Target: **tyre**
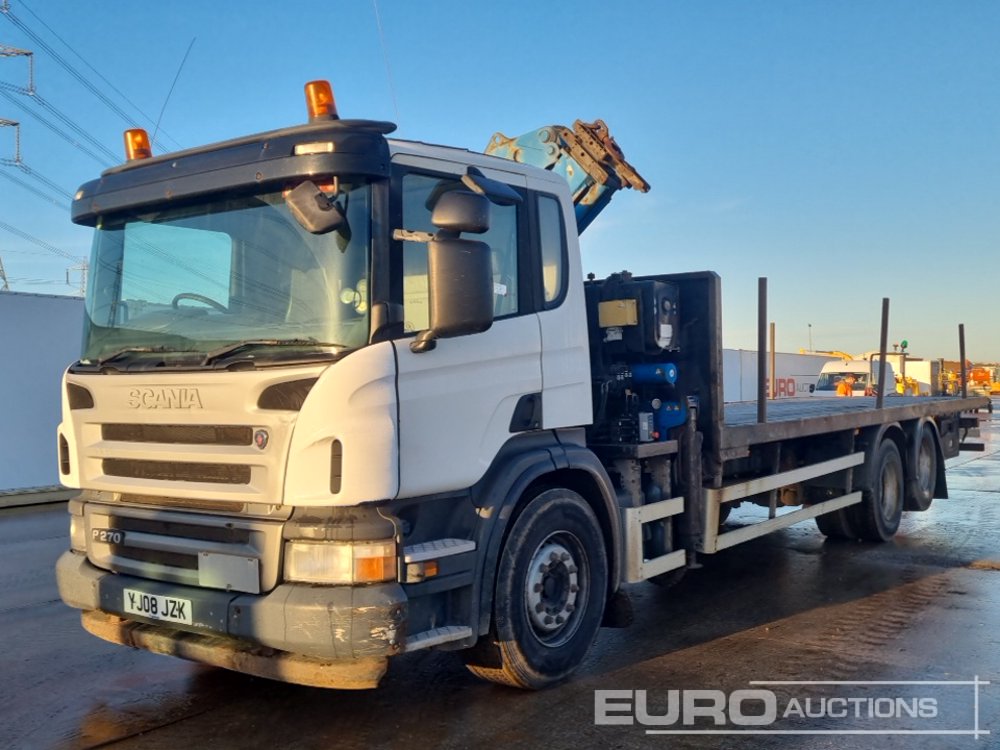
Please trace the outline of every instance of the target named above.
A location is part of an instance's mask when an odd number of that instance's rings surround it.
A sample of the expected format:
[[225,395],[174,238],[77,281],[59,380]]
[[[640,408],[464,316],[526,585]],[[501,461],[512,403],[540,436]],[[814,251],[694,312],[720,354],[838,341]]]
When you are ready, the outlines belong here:
[[938,460],[937,446],[932,427],[925,423],[920,426],[911,457],[912,465],[912,478],[908,481],[905,502],[906,510],[926,511],[932,503],[937,480]]
[[904,480],[903,465],[899,450],[894,441],[890,439],[883,439],[876,450],[871,463],[870,489],[864,491],[861,503],[852,507],[851,521],[859,537],[866,540],[879,542],[891,539],[898,529],[901,519],[904,501]]
[[814,519],[820,532],[829,538],[842,539],[857,539],[858,535],[855,531],[850,519],[850,507],[839,509],[835,511],[818,516]]
[[470,671],[484,679],[520,688],[539,689],[565,679],[578,667],[596,636],[602,619],[608,586],[608,563],[603,533],[595,514],[580,495],[567,489],[554,487],[534,497],[515,520],[503,548],[496,581],[491,632],[463,656]]

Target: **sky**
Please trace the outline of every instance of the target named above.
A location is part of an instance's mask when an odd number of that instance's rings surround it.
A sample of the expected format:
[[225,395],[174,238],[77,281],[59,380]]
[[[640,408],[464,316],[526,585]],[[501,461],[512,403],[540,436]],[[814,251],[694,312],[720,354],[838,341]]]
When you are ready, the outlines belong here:
[[695,2],[578,0],[574,3],[362,0],[286,4],[271,2],[0,0],[0,46],[33,51],[35,98],[24,96],[29,67],[24,56],[0,57],[0,119],[20,121],[20,158],[31,175],[14,165],[15,127],[0,127],[0,255],[14,291],[73,295],[80,285],[79,262],[89,254],[90,232],[69,222],[68,195],[123,157],[122,131],[134,123],[157,131],[157,153],[304,122],[303,83],[320,77],[332,81],[341,116],[394,120],[398,137],[481,150],[495,131],[515,136],[545,125],[604,119],[630,161],[653,187],[648,194],[621,192],[581,238],[584,269],[601,276],[624,269],[640,274],[711,270],[722,276],[724,345],[735,348],[756,348],[758,277],[768,277],[768,318],[776,323],[778,351],[809,348],[859,353],[877,348],[883,296],[890,299],[889,344],[907,339],[913,356],[958,358],[958,324],[964,323],[969,359],[1000,362],[1000,53],[1000,4],[992,0]]

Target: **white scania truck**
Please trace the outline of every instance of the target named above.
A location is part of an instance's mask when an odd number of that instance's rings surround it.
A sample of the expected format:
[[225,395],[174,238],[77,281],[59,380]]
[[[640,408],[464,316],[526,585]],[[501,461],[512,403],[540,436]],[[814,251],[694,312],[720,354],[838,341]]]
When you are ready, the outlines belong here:
[[[60,593],[91,633],[113,642],[296,683],[341,688],[375,687],[392,657],[428,647],[460,651],[473,673],[506,684],[536,689],[566,677],[578,666],[601,626],[625,626],[630,612],[624,584],[651,579],[666,584],[702,556],[813,517],[828,535],[883,540],[895,534],[903,510],[921,510],[946,493],[944,459],[954,455],[983,398],[896,399],[880,410],[873,399],[788,399],[771,404],[768,421],[759,422],[751,404],[722,404],[720,278],[711,272],[583,280],[577,235],[620,187],[646,188],[601,124],[544,128],[514,140],[495,135],[488,154],[390,139],[388,123],[338,119],[328,86],[309,84],[310,123],[153,158],[143,132],[126,133],[127,163],[82,186],[72,204],[73,221],[94,228],[82,354],[65,374],[57,449],[61,479],[82,492],[70,504],[70,547],[56,565]],[[761,506],[762,519],[735,527],[719,522],[739,502]]]

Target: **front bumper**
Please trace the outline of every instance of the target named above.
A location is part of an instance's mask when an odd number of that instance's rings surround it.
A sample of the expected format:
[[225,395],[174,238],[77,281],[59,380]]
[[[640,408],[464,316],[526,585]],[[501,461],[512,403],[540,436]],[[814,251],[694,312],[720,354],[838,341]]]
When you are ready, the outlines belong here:
[[[402,652],[405,641],[406,597],[398,582],[357,587],[281,584],[267,594],[251,595],[172,584],[112,573],[91,565],[84,554],[68,551],[59,558],[56,570],[60,596],[66,604],[81,610],[85,629],[105,640],[260,676],[306,685],[351,689],[375,687],[386,670],[388,657]],[[124,588],[137,589],[150,594],[191,600],[193,624],[180,626],[124,613]]]

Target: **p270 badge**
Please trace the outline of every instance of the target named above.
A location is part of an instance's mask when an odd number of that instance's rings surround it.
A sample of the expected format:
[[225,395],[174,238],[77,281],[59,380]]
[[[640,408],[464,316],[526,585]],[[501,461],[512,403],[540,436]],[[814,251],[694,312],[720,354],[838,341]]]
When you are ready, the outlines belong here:
[[91,530],[92,541],[106,544],[119,545],[123,544],[125,537],[125,532],[114,529],[108,529],[96,528]]

